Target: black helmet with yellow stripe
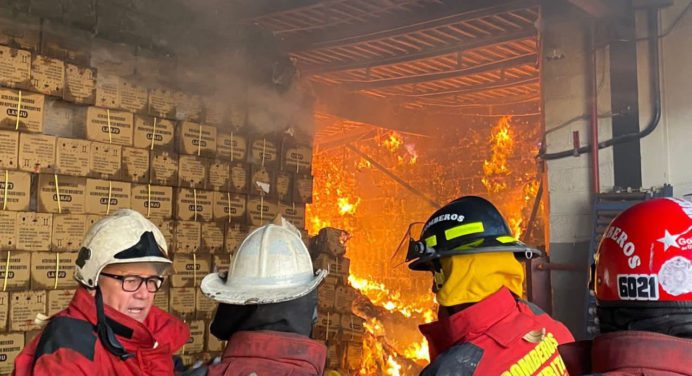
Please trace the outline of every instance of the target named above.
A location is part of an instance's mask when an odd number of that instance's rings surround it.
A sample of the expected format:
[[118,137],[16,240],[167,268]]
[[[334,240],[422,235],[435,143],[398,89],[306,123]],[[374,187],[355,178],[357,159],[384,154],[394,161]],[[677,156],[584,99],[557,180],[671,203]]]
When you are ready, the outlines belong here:
[[495,252],[512,252],[523,258],[530,258],[541,253],[538,250],[531,248],[512,236],[511,230],[497,208],[486,199],[475,196],[464,196],[451,202],[435,212],[425,223],[419,240],[412,239],[409,244],[406,261],[411,261],[408,266],[413,270],[435,270],[439,268],[439,258],[455,255]]

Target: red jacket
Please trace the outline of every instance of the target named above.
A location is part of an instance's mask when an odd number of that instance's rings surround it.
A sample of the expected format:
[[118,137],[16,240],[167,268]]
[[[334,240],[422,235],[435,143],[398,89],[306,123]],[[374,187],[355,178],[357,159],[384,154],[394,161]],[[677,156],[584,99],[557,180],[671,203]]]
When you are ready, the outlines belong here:
[[209,367],[208,376],[245,376],[249,375],[264,376],[309,376],[322,375],[326,357],[326,347],[321,343],[304,336],[296,334],[271,331],[241,331],[232,335],[225,349],[220,363]]
[[184,344],[189,337],[189,330],[184,323],[156,307],[152,307],[147,319],[141,323],[105,305],[104,311],[117,338],[127,351],[135,354],[134,358],[122,360],[106,350],[95,333],[96,317],[95,300],[86,289],[79,287],[67,308],[53,316],[43,331],[26,346],[16,359],[13,374],[19,376],[42,375],[92,375],[173,375],[172,354]]
[[692,375],[692,339],[680,338],[652,332],[636,331],[622,331],[600,335],[592,341],[587,341],[561,346],[560,351],[571,374],[579,375],[592,372],[600,375],[619,376],[669,376]]
[[568,374],[557,350],[558,344],[573,342],[573,337],[564,325],[525,302],[516,300],[509,290],[504,287],[497,292],[483,300],[457,313],[433,323],[421,325],[420,330],[429,342],[431,363],[420,375],[459,375],[506,376],[525,375],[560,376]]

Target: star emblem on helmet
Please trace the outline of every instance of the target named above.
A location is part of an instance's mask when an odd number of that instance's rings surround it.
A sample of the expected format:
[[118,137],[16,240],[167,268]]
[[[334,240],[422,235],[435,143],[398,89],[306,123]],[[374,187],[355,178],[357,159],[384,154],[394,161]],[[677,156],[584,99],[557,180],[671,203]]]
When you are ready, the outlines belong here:
[[657,241],[662,243],[663,245],[664,243],[664,251],[667,251],[669,247],[675,247],[680,248],[680,247],[677,242],[677,240],[680,235],[671,235],[669,231],[665,229],[665,235],[661,238],[657,239]]

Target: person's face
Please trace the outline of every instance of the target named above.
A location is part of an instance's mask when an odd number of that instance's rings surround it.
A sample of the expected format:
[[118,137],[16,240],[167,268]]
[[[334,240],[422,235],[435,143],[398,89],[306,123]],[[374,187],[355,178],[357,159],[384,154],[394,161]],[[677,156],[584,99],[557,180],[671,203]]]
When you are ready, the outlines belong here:
[[[103,300],[105,304],[118,311],[142,323],[147,316],[153,304],[155,294],[147,290],[146,283],[142,283],[140,287],[134,292],[128,292],[123,290],[121,281],[113,278],[101,275],[99,278],[99,286],[102,292]],[[150,277],[159,275],[157,269],[153,263],[128,263],[126,264],[114,264],[106,266],[102,272],[115,275],[128,276]]]

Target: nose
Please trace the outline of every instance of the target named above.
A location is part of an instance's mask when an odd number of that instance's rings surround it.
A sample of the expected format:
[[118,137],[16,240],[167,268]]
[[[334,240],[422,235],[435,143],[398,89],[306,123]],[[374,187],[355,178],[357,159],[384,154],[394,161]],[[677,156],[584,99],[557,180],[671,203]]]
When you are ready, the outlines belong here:
[[140,299],[145,300],[153,293],[149,292],[146,285],[146,282],[143,282],[139,287],[133,294],[133,295],[136,299]]

